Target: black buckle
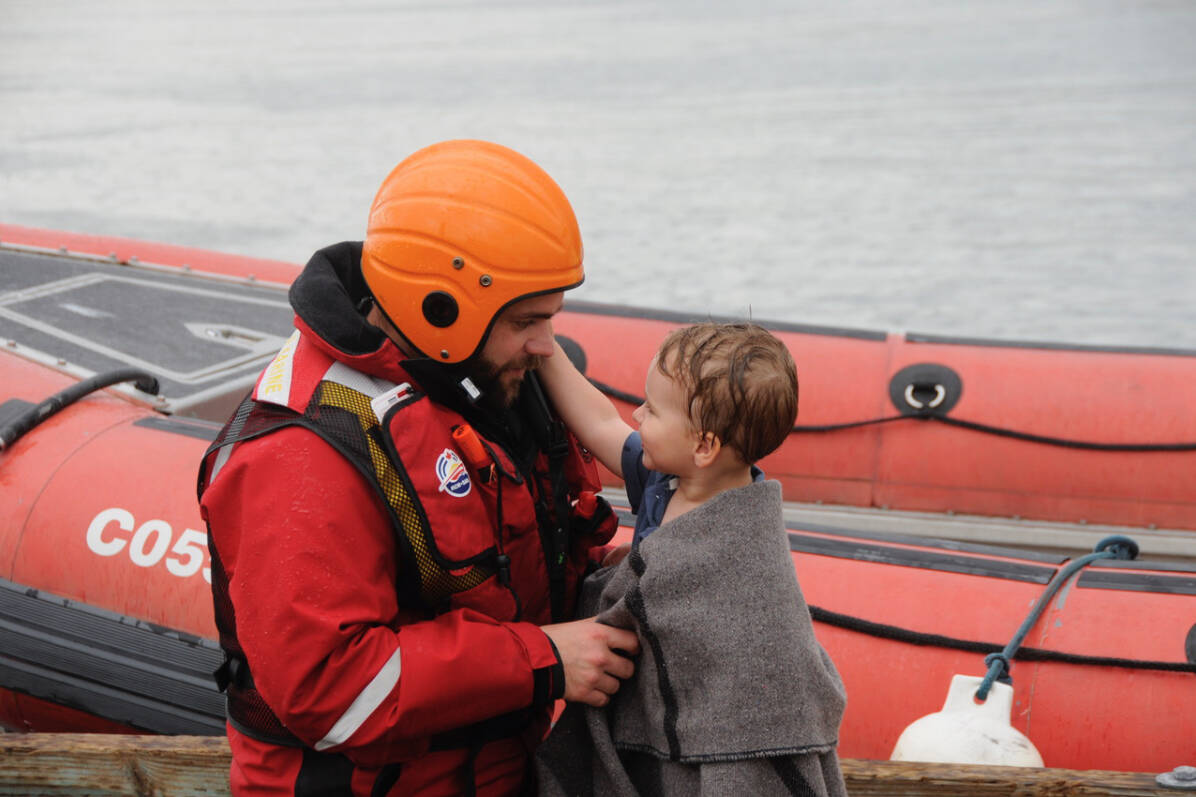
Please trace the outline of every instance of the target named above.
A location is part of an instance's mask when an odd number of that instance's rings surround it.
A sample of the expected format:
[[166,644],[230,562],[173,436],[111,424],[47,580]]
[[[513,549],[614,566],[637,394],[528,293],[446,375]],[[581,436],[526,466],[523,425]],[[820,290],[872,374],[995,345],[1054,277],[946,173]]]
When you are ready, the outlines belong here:
[[247,663],[243,658],[232,656],[226,653],[226,657],[220,666],[213,672],[213,676],[220,692],[225,693],[230,685],[234,685],[240,688],[245,688],[252,684]]

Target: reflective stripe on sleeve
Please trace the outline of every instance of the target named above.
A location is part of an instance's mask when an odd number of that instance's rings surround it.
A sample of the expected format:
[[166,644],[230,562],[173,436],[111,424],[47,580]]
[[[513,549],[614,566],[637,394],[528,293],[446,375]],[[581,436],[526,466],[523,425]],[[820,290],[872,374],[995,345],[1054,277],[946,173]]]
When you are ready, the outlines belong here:
[[372,680],[355,699],[346,711],[336,722],[326,736],[315,744],[315,750],[322,751],[343,743],[349,739],[388,696],[398,681],[401,672],[400,651],[397,647],[393,654],[384,664]]
[[233,443],[229,443],[220,448],[208,479],[208,487],[213,483],[217,475],[229,459],[234,445]]

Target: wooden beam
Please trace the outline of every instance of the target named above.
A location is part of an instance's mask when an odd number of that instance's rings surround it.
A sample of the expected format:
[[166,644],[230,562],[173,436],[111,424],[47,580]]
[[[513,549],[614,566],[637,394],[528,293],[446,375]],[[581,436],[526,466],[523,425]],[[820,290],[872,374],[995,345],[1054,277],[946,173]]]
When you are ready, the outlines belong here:
[[[0,795],[133,795],[143,797],[154,795],[228,795],[229,747],[224,737],[0,733]],[[1127,797],[1174,797],[1182,793],[1157,787],[1153,774],[881,761],[845,759],[841,766],[852,797],[942,797],[965,794],[971,797],[1058,797],[1064,795]]]
[[92,734],[34,734],[0,733],[0,795],[93,795],[104,797],[119,795],[154,796],[227,795],[230,752],[225,737]]
[[1107,795],[1117,797],[1175,797],[1183,793],[1158,787],[1153,774],[1104,771],[1081,771],[1046,768],[1029,768],[847,759],[841,763],[850,796],[855,797],[946,797],[951,794],[972,797],[1046,797]]

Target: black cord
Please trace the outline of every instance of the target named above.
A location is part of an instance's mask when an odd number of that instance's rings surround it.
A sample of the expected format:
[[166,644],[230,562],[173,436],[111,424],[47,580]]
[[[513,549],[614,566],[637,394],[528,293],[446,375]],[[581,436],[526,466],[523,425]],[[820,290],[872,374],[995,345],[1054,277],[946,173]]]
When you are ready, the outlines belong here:
[[931,419],[950,425],[995,435],[1051,445],[1088,450],[1137,452],[1172,451],[1187,451],[1196,450],[1196,442],[1185,443],[1101,443],[1064,439],[1011,430],[970,421],[943,416],[930,415]]
[[620,390],[598,380],[587,377],[591,383],[600,391],[609,396],[630,404],[637,405],[643,404],[645,400],[641,397]]
[[[811,618],[822,623],[873,636],[923,646],[941,647],[977,653],[1000,652],[1005,646],[995,643],[967,640],[932,634],[875,622],[809,605]],[[1147,661],[1121,658],[1092,656],[1030,647],[1019,647],[1014,656],[1015,660],[1034,661],[1049,661],[1091,666],[1106,666],[1137,669],[1196,673],[1196,663]]]
[[895,415],[860,421],[823,425],[805,425],[793,427],[792,433],[807,433],[828,432],[879,424],[906,419],[915,416]]
[[120,382],[133,381],[138,390],[155,396],[159,390],[159,384],[156,378],[142,370],[134,368],[121,368],[96,375],[76,383],[51,396],[23,413],[7,424],[0,428],[0,452],[9,447],[21,437],[43,421],[92,392]]
[[[1034,434],[936,414],[918,414],[914,415],[895,415],[845,423],[822,425],[795,425],[791,433],[825,433],[909,419],[924,421],[931,420],[979,432],[1042,444],[1086,450],[1131,452],[1161,452],[1196,451],[1196,442],[1170,443],[1105,443],[1075,440]],[[644,398],[623,391],[591,378],[590,382],[603,393],[618,400],[635,405],[643,404]]]

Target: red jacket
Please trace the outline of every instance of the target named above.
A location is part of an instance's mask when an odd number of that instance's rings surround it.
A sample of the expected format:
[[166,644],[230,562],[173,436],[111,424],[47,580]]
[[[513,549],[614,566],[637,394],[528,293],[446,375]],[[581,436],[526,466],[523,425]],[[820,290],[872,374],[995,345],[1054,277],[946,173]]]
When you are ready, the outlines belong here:
[[[434,386],[416,381],[391,341],[355,328],[356,339],[342,335],[346,307],[328,307],[326,283],[330,273],[354,293],[359,246],[341,245],[317,254],[291,292],[299,329],[259,379],[251,406],[295,422],[259,428],[251,438],[209,452],[203,471],[201,510],[208,524],[214,564],[213,585],[223,645],[247,659],[254,689],[300,747],[260,741],[241,723],[229,723],[233,793],[461,794],[474,787],[482,794],[512,794],[522,783],[530,749],[546,729],[549,709],[563,689],[557,655],[538,625],[551,622],[545,534],[538,524],[533,494],[545,494],[544,457],[521,459],[520,447],[486,434],[487,426],[424,394]],[[374,432],[372,479],[325,428],[357,417],[343,412],[329,422],[311,420],[338,400],[346,383],[354,396],[369,396],[395,384],[410,385]],[[449,431],[471,419],[497,464],[473,463],[454,446]],[[600,537],[575,541],[564,565],[569,608],[591,544],[605,542]],[[478,722],[531,709],[534,719],[519,733],[474,734]],[[571,497],[598,484],[581,463],[575,452],[570,461]],[[304,292],[325,286],[318,303]]]

